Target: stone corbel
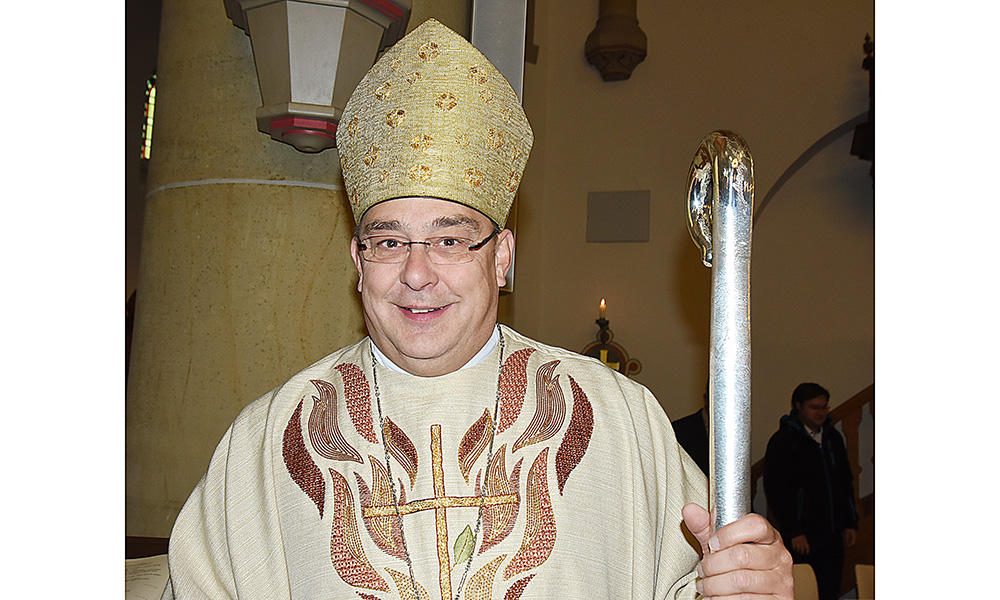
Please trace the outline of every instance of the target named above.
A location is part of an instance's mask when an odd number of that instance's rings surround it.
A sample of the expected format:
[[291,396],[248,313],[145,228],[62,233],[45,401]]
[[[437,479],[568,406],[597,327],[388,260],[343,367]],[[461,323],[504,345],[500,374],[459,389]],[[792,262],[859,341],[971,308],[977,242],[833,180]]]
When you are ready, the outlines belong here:
[[585,44],[585,57],[600,73],[604,81],[618,81],[628,79],[635,68],[647,55],[647,37],[638,24],[636,13],[636,0],[599,0],[599,16],[595,27],[588,37]]

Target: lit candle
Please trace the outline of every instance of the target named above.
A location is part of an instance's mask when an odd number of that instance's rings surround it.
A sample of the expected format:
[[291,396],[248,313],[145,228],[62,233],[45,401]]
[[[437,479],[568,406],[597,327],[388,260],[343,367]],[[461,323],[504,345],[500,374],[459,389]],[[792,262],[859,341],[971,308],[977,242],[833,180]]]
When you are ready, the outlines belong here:
[[606,303],[604,298],[602,298],[600,305],[600,311],[599,315],[600,315],[599,319],[605,319],[606,309]]

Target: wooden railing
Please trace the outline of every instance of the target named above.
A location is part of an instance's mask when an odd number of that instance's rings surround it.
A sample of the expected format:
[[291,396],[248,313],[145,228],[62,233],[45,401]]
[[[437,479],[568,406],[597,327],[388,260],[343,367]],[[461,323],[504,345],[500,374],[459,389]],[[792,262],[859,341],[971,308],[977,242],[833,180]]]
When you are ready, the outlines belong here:
[[[864,497],[860,496],[859,476],[863,467],[861,461],[870,462],[870,468],[874,470],[874,450],[872,445],[870,460],[867,455],[862,458],[861,445],[859,432],[866,409],[874,420],[874,383],[832,410],[829,414],[835,425],[840,422],[845,441],[848,457],[854,477],[855,502],[859,518],[858,533],[856,544],[845,551],[844,572],[841,589],[842,594],[855,587],[855,564],[874,564],[874,526],[875,498],[874,491]],[[760,459],[751,468],[751,504],[757,507],[756,496],[764,471],[764,459]]]

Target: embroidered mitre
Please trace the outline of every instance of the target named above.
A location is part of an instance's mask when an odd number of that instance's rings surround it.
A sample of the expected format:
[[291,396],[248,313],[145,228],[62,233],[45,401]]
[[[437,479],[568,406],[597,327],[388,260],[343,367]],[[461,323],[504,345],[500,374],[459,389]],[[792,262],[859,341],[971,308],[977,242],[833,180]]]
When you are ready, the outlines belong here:
[[464,38],[432,18],[404,37],[382,56],[357,86],[346,106],[336,135],[346,189],[356,223],[372,205],[389,199],[405,197],[433,197],[459,202],[478,210],[499,225],[504,225],[533,143],[533,133],[514,90],[494,66]]

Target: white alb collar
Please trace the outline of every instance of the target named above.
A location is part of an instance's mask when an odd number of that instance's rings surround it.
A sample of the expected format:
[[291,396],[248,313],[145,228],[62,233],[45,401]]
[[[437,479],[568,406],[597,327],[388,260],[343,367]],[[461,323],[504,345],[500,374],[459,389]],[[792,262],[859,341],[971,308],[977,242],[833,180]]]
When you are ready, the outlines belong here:
[[[493,330],[492,334],[484,346],[464,365],[458,370],[461,370],[475,365],[491,354],[499,340],[499,324]],[[371,351],[378,363],[388,369],[395,372],[413,376],[413,375],[395,364],[385,356],[377,346],[372,341],[371,346]]]

